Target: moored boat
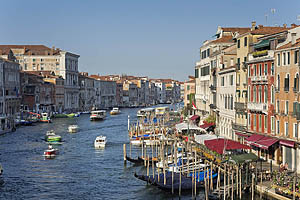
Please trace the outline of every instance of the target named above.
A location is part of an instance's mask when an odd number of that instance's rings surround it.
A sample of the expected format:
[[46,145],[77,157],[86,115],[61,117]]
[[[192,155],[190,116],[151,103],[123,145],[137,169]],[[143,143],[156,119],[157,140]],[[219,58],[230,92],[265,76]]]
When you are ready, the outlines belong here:
[[119,108],[115,107],[110,111],[110,115],[115,115],[120,114],[120,112]]
[[49,113],[42,113],[41,116],[40,122],[45,122],[50,123],[51,121],[51,119],[49,115],[47,114]]
[[96,140],[95,138],[94,144],[95,148],[104,148],[106,144],[107,140],[106,142],[106,136],[101,136],[103,135],[96,137]]
[[75,133],[79,130],[79,126],[77,125],[71,125],[68,127],[68,131],[71,133]]
[[92,111],[90,116],[90,120],[92,121],[103,120],[106,116],[106,111],[104,110],[99,110],[97,111]]
[[44,152],[44,156],[48,158],[53,157],[55,157],[58,153],[58,149],[54,149],[51,144],[50,146],[49,144],[48,149],[47,148]]

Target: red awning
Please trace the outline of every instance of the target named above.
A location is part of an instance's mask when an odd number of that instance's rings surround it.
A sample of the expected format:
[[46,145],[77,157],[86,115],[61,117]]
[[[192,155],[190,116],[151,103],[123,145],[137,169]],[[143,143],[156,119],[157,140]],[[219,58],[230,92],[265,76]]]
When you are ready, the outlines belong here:
[[266,136],[255,134],[254,134],[249,137],[245,139],[245,142],[250,145],[255,142],[263,138],[264,137]]
[[249,146],[241,144],[238,142],[231,140],[220,138],[221,139],[205,140],[204,142],[205,146],[209,149],[218,153],[219,154],[224,154],[224,150],[228,150],[245,149],[252,149]]
[[206,129],[216,124],[212,123],[205,123],[201,125],[200,124],[200,128]]
[[235,132],[236,135],[243,137],[249,137],[249,135],[238,132]]
[[280,139],[279,144],[284,145],[289,147],[293,147],[292,148],[295,146],[295,142],[294,141],[286,140],[281,140]]
[[194,115],[189,119],[194,120],[195,120],[199,118],[199,116],[198,115]]
[[279,141],[279,140],[275,138],[267,137],[264,136],[263,138],[251,144],[253,145],[260,148],[267,150],[268,148],[274,144]]

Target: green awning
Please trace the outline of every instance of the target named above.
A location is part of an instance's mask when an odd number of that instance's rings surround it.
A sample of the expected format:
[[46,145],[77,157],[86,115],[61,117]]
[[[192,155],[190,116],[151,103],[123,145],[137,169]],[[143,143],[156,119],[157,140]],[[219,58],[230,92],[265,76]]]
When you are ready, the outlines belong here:
[[266,40],[263,40],[253,46],[255,47],[253,48],[257,49],[269,46],[270,42],[267,38]]
[[234,163],[239,164],[250,162],[254,162],[258,160],[258,158],[255,154],[251,153],[244,153],[246,154],[235,155],[230,158],[229,161]]

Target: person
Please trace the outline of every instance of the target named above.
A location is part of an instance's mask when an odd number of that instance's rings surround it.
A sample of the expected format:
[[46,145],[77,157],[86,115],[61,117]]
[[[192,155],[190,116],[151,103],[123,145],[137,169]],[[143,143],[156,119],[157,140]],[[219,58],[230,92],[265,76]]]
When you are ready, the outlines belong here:
[[282,172],[284,171],[284,166],[282,162],[280,165],[280,167],[279,171]]
[[284,170],[288,170],[288,163],[286,162],[284,166]]

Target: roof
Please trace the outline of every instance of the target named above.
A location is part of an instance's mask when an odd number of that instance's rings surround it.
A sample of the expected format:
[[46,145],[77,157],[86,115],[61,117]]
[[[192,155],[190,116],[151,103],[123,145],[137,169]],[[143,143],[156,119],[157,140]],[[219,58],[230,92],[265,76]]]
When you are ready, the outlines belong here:
[[241,34],[245,33],[250,31],[250,28],[244,27],[225,27],[221,29],[224,31],[222,32],[233,32],[231,33],[239,32]]
[[210,42],[209,43],[209,44],[222,43],[234,43],[233,38],[232,36],[224,36],[215,40],[213,40]]
[[292,29],[291,28],[283,27],[267,27],[260,25],[255,29],[253,30],[249,33],[256,35],[260,35],[273,34],[288,30],[288,29]]
[[298,39],[297,39],[295,44],[293,46],[291,42],[288,43],[276,49],[278,49],[278,50],[290,48],[296,47],[300,47],[300,38]]
[[24,55],[51,55],[49,54],[55,55],[59,55],[61,50],[57,48],[58,49],[53,48],[50,48],[46,46],[42,45],[0,45],[0,55],[5,55],[9,54],[10,50],[13,49],[23,49],[24,51]]

